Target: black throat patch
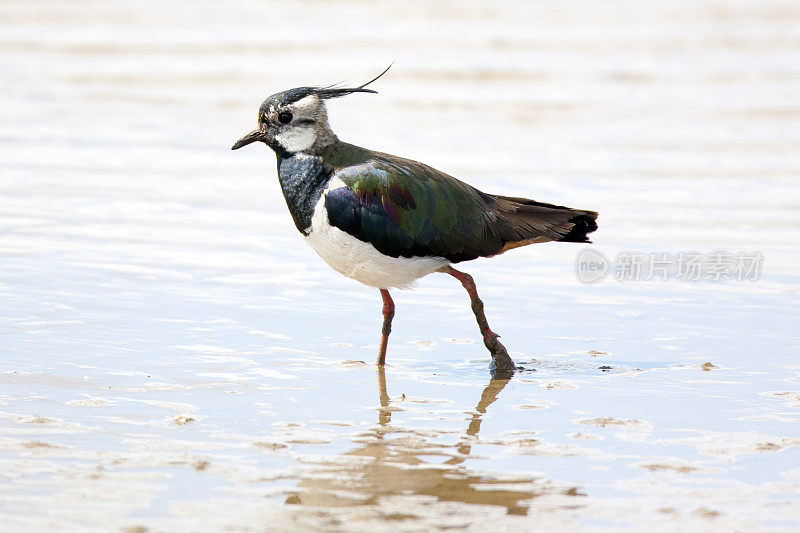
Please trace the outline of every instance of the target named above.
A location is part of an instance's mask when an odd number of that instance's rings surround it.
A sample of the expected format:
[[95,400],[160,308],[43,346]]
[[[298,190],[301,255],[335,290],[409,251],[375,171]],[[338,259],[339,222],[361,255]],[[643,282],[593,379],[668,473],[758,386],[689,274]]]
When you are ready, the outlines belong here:
[[324,165],[320,157],[310,156],[303,154],[283,154],[277,153],[278,173],[279,181],[288,207],[298,230],[305,235],[309,234],[314,210],[330,178],[332,170]]

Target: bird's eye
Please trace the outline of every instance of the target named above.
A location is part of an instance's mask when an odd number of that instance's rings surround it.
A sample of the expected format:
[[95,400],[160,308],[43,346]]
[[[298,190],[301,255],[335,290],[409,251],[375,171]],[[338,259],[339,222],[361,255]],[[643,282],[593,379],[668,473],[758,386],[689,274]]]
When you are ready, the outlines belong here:
[[288,112],[283,112],[278,115],[278,119],[280,123],[285,124],[287,124],[291,122],[293,118],[292,114]]

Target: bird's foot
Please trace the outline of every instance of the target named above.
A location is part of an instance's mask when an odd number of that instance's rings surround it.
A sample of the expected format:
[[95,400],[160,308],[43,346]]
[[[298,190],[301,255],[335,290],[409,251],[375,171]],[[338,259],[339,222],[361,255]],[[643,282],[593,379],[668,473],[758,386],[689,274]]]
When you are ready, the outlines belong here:
[[499,335],[494,333],[489,330],[484,337],[484,343],[492,357],[492,361],[490,368],[493,374],[497,374],[512,375],[518,368],[510,357],[505,347],[498,340]]

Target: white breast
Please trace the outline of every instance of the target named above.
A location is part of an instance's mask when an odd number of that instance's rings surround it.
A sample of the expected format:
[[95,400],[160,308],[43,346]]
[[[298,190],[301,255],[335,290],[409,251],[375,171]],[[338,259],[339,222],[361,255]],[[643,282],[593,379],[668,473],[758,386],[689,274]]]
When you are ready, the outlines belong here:
[[449,260],[439,257],[395,258],[383,255],[372,245],[362,241],[331,225],[324,207],[324,196],[329,190],[344,186],[340,180],[334,180],[328,187],[317,204],[312,219],[311,230],[306,239],[310,246],[335,270],[366,285],[379,288],[410,288],[416,280],[450,264]]

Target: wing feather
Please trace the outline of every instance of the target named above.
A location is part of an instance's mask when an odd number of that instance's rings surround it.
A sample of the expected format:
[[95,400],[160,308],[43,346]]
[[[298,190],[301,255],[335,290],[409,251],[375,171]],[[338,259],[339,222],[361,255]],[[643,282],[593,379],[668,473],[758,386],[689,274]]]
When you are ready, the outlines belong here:
[[339,168],[331,178],[341,180],[344,186],[326,192],[325,201],[330,224],[372,245],[383,254],[395,257],[437,256],[456,262],[495,255],[516,247],[536,242],[557,241],[588,242],[587,234],[596,229],[596,213],[543,203],[527,199],[486,194],[455,178],[418,162],[372,152],[371,158]]

